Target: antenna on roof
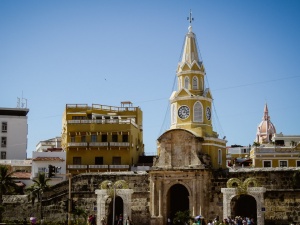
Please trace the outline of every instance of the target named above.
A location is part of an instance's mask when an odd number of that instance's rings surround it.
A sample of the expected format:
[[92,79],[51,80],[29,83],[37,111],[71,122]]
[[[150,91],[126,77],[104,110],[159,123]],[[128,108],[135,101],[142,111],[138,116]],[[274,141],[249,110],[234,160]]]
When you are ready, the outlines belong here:
[[22,97],[21,98],[17,97],[17,108],[27,108],[27,99],[25,98],[23,98],[23,90],[22,92]]

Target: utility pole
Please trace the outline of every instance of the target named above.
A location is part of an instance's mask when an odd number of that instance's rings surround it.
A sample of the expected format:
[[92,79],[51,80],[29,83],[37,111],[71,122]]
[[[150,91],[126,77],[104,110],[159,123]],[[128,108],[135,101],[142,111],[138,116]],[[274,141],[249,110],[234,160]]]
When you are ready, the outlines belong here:
[[71,173],[69,173],[67,174],[69,181],[69,189],[68,204],[68,225],[71,225],[71,214],[72,208],[71,210],[72,204],[71,206],[72,202],[71,189],[71,177],[72,177]]

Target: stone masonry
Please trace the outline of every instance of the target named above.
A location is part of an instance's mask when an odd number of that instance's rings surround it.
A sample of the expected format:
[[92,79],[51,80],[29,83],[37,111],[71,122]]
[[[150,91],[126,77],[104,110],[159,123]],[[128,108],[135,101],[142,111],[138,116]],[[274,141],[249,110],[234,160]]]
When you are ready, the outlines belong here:
[[[264,196],[264,206],[265,210],[262,214],[266,225],[271,224],[300,224],[300,190],[298,174],[300,170],[294,169],[281,169],[262,169],[221,170],[207,170],[209,178],[206,182],[206,193],[203,200],[206,207],[204,216],[206,220],[215,218],[216,216],[223,217],[223,194],[220,189],[225,188],[227,181],[231,178],[237,178],[243,181],[250,177],[256,179],[260,186],[266,189]],[[89,214],[91,213],[96,214],[98,209],[96,190],[100,190],[99,185],[104,181],[108,180],[114,182],[118,180],[125,180],[128,184],[128,188],[133,190],[130,203],[131,211],[131,216],[134,224],[149,225],[151,220],[150,209],[151,202],[150,181],[148,172],[118,172],[108,173],[95,173],[81,174],[72,178],[72,189],[71,187],[72,198],[76,205],[83,209]],[[58,222],[65,222],[67,213],[64,210],[64,202],[68,197],[68,180],[52,187],[51,191],[43,194],[43,212],[45,221]],[[22,220],[31,216],[35,216],[39,219],[39,205],[36,201],[33,206],[28,200],[26,195],[10,196],[4,196],[4,204],[5,208],[4,217],[6,221]]]

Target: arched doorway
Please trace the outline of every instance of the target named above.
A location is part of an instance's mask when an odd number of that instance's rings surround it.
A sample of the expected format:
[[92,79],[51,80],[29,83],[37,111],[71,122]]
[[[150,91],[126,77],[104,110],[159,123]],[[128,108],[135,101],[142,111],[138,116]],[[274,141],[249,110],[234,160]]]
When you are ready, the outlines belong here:
[[168,201],[167,208],[167,215],[169,219],[170,217],[172,221],[175,216],[176,212],[180,211],[184,211],[189,210],[189,193],[186,187],[180,184],[175,184],[169,189],[167,197],[167,203]]
[[231,218],[235,218],[237,216],[252,218],[256,221],[257,219],[257,205],[256,201],[254,197],[246,194],[241,194],[243,195],[238,195],[232,198],[231,203],[230,201],[231,213]]
[[[116,195],[115,202],[115,223],[116,225],[118,220],[119,220],[121,214],[123,217],[123,211],[124,207],[123,200],[121,197],[117,196]],[[113,218],[113,200],[112,200],[109,205],[108,222],[108,224],[112,224]]]

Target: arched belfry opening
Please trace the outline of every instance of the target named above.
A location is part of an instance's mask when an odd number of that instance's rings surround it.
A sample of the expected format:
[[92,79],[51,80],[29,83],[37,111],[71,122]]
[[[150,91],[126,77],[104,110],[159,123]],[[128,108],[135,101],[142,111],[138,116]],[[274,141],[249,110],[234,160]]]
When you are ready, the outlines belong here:
[[257,217],[257,205],[256,201],[254,197],[246,194],[241,194],[243,195],[238,195],[232,198],[230,203],[231,211],[231,218],[235,218],[237,216],[252,218],[254,218],[255,221]]
[[184,211],[189,210],[189,193],[187,189],[184,185],[180,184],[174,184],[169,190],[167,196],[167,216],[172,219],[175,217],[176,212],[180,211]]

